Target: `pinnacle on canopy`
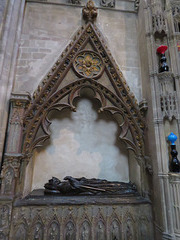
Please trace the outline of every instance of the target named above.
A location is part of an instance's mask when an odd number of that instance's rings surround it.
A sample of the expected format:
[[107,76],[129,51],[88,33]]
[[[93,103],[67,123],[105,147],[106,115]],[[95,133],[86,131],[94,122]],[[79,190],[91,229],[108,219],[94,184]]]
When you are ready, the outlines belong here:
[[84,7],[82,11],[83,17],[87,22],[92,21],[90,22],[94,22],[95,18],[96,20],[97,14],[97,9],[94,4],[93,0],[88,0],[88,1],[85,7]]

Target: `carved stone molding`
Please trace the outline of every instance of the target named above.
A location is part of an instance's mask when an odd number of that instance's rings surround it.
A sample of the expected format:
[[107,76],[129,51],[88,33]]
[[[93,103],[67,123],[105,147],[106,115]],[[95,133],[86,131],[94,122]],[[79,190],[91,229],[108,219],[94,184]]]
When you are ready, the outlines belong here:
[[[105,239],[114,240],[127,239],[142,240],[146,239],[153,240],[151,208],[150,205],[145,204],[143,205],[138,205],[113,205],[99,206],[90,205],[85,207],[83,206],[56,206],[58,205],[47,207],[33,207],[27,206],[19,207],[15,207],[12,215],[14,220],[12,224],[11,232],[9,240],[13,240],[14,236],[18,237],[21,234],[27,237],[21,239],[41,239],[42,233],[44,238],[42,239],[55,240],[63,239],[70,240],[78,239],[81,240],[107,240]],[[122,232],[122,225],[126,228]],[[34,235],[35,232],[40,234]]]
[[81,77],[92,78],[96,79],[100,77],[102,75],[104,68],[103,60],[102,59],[100,55],[93,51],[89,51],[86,50],[79,52],[75,58],[73,65],[75,70]]
[[[74,38],[74,40],[66,49],[62,54],[60,59],[56,63],[46,77],[38,87],[33,96],[33,100],[28,108],[24,119],[25,131],[25,138],[23,150],[25,154],[31,153],[34,148],[42,144],[50,136],[49,127],[50,123],[48,119],[48,113],[52,110],[56,109],[61,111],[65,108],[69,108],[71,110],[75,110],[75,106],[73,104],[73,100],[80,95],[81,89],[86,88],[91,88],[95,94],[94,98],[96,98],[100,101],[101,105],[100,111],[110,111],[113,115],[116,113],[123,114],[125,120],[120,137],[122,139],[128,144],[130,148],[134,149],[137,154],[143,154],[144,142],[143,137],[143,133],[145,129],[145,121],[141,113],[135,97],[131,92],[121,72],[112,57],[104,42],[104,40],[97,28],[91,22],[84,26],[83,26]],[[76,57],[83,52],[82,51],[88,41],[95,48],[96,56],[100,56],[98,60],[103,62],[98,67],[104,69],[107,74],[110,82],[115,92],[115,94],[105,86],[99,83],[93,75],[91,78],[81,76],[75,71],[78,80],[72,80],[72,82],[63,88],[58,87],[60,84],[76,62]],[[130,131],[133,138],[133,142],[128,140],[126,137],[128,131]],[[41,128],[43,134],[37,138],[36,135]],[[63,99],[68,96],[65,102]],[[110,101],[109,106],[107,103]]]
[[1,175],[2,182],[1,189],[1,194],[4,195],[13,195],[15,190],[16,180],[19,176],[19,170],[22,157],[22,155],[21,154],[13,155],[7,155],[6,153],[5,158],[3,164]]
[[[11,93],[11,97],[10,101],[16,104],[14,105],[17,107],[19,107],[24,106],[30,102],[31,98],[30,94],[28,93]],[[25,105],[23,105],[24,103]]]
[[68,0],[69,3],[74,4],[81,4],[81,0]]

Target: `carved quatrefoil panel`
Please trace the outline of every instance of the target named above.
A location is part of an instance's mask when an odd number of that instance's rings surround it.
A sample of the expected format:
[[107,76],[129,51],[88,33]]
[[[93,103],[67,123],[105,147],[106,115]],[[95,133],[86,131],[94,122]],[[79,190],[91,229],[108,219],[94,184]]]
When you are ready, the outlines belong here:
[[86,50],[79,52],[75,58],[73,65],[76,72],[79,76],[87,78],[92,78],[96,79],[101,76],[102,73],[104,69],[104,67],[102,59],[99,54],[89,50]]

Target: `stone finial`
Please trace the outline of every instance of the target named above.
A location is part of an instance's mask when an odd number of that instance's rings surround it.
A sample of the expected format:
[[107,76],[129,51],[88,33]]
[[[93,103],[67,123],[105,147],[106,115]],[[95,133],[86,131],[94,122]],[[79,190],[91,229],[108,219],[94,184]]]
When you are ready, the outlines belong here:
[[94,4],[93,0],[88,0],[87,4],[86,5],[83,9],[82,11],[83,15],[83,17],[87,22],[90,21],[92,22],[96,19],[97,15],[97,9]]

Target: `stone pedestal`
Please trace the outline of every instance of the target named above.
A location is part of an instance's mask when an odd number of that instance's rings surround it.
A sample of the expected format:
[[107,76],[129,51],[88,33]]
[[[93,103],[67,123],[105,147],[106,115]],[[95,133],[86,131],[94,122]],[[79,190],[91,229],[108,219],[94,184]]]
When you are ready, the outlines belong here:
[[68,240],[72,239],[81,240],[109,240],[120,239],[147,240],[154,240],[152,222],[151,205],[149,201],[141,197],[118,197],[86,196],[65,196],[44,196],[43,190],[35,191],[24,199],[15,202],[12,215],[13,219],[10,236],[10,240],[29,239],[49,239]]

